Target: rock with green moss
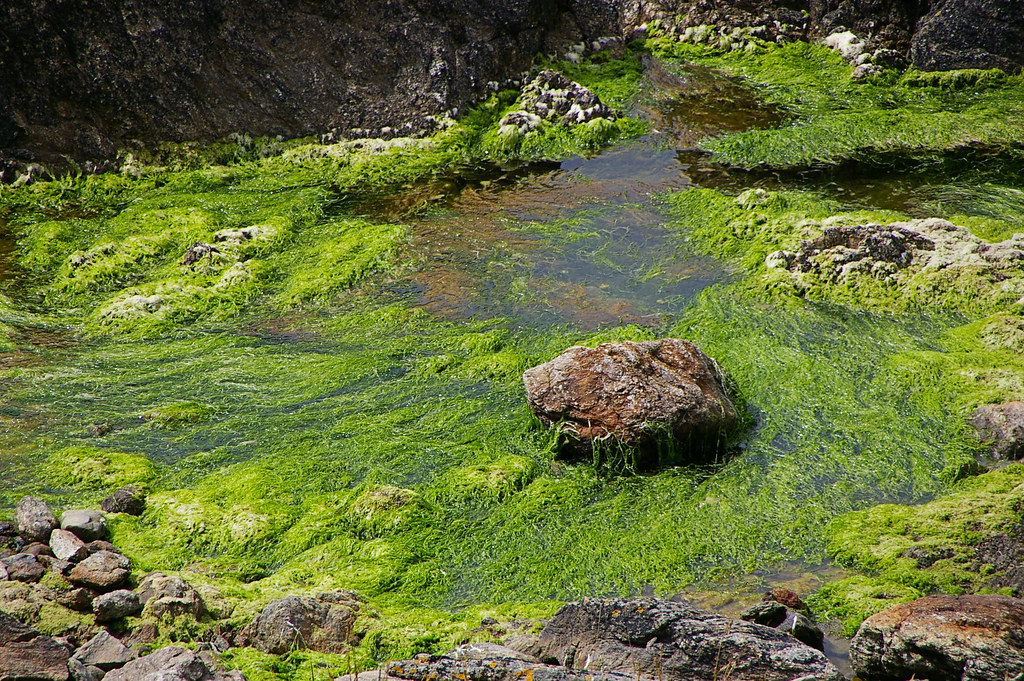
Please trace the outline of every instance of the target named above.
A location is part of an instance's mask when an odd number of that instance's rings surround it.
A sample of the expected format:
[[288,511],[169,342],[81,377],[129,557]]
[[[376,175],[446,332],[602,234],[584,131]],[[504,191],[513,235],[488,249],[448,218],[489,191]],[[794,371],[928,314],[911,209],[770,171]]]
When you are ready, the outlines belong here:
[[976,430],[980,439],[987,445],[990,455],[997,460],[1012,460],[1024,457],[1024,402],[1013,401],[1000,404],[983,405],[977,408],[971,417],[970,423]]
[[310,597],[291,596],[271,601],[244,631],[240,633],[236,643],[254,647],[264,652],[281,655],[294,650],[312,650],[328,653],[345,653],[356,643],[355,624],[360,608],[361,599],[353,592],[332,592]]

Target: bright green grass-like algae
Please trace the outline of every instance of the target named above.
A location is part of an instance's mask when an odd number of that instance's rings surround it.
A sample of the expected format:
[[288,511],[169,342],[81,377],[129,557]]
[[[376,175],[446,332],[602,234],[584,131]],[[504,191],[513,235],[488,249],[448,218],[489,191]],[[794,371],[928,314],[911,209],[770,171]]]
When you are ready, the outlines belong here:
[[[281,659],[242,648],[226,657],[253,679],[305,679],[321,668],[336,674],[494,634],[478,627],[483,616],[534,621],[550,615],[562,599],[650,591],[661,594],[797,559],[816,565],[830,556],[869,574],[820,595],[815,606],[850,626],[875,608],[965,578],[952,570],[910,580],[899,555],[858,553],[849,548],[887,531],[881,515],[944,493],[976,446],[962,426],[966,408],[1016,395],[1024,372],[1014,354],[1014,311],[988,309],[954,295],[942,305],[826,288],[800,296],[773,279],[763,265],[767,252],[786,247],[839,213],[852,222],[899,219],[901,214],[846,206],[809,192],[755,193],[735,198],[713,190],[691,190],[667,198],[668,227],[690,246],[732,263],[740,281],[711,287],[670,320],[593,332],[569,324],[538,327],[515,317],[456,322],[374,295],[374,286],[402,275],[408,227],[348,213],[348,197],[396,186],[472,160],[555,157],[641,130],[628,119],[599,133],[548,129],[528,144],[498,145],[489,134],[515,97],[503,93],[433,139],[360,150],[350,146],[294,145],[276,157],[223,166],[71,179],[31,186],[5,196],[5,215],[22,234],[19,255],[34,315],[62,311],[86,340],[39,351],[44,361],[7,367],[3,444],[21,455],[17,482],[1,490],[7,508],[24,492],[44,493],[58,508],[96,503],[119,484],[138,484],[151,492],[144,516],[112,518],[114,541],[130,555],[137,571],[181,569],[192,582],[215,585],[235,606],[230,622],[242,626],[273,596],[352,588],[367,598],[359,645],[347,659],[298,651]],[[727,457],[708,467],[675,466],[639,476],[621,476],[557,459],[552,438],[536,426],[523,400],[520,374],[572,344],[668,335],[691,339],[726,369],[753,426]],[[800,93],[818,92],[808,108],[846,91],[838,76],[847,68],[812,46],[793,46],[751,57],[702,55],[712,65],[781,73]],[[639,75],[634,62],[583,66],[571,75],[610,99],[631,97]],[[767,143],[729,135],[707,146],[734,163],[817,163],[805,154],[774,161],[762,152]],[[974,228],[1002,235],[1014,219],[1014,189],[988,191],[994,202]],[[186,266],[182,256],[197,241],[218,250]],[[990,483],[959,482],[949,505]],[[810,82],[809,59],[827,65],[823,82]],[[769,97],[784,104],[797,98],[768,84]],[[950,212],[973,204],[946,190]],[[932,83],[868,86],[920,91]],[[182,641],[204,632],[173,628]]]

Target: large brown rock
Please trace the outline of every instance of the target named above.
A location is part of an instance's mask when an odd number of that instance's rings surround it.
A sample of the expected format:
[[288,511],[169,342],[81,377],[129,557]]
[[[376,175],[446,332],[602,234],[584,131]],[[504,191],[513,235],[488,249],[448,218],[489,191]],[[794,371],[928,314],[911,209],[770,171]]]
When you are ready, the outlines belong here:
[[991,455],[998,460],[1012,460],[1024,457],[1024,402],[1015,401],[999,404],[983,405],[977,408],[970,420],[971,425],[975,428],[981,440],[989,444]]
[[139,600],[143,606],[145,615],[160,618],[167,616],[174,617],[185,615],[198,619],[206,614],[206,608],[203,600],[198,591],[182,578],[159,572],[152,572],[143,577],[136,590]]
[[90,556],[75,566],[70,572],[69,579],[73,584],[104,592],[116,589],[125,583],[130,575],[130,564],[128,558],[118,553],[103,550]]
[[358,597],[352,592],[323,593],[315,597],[290,596],[272,601],[266,607],[241,634],[236,643],[257,648],[266,653],[283,654],[296,649],[308,649],[326,653],[344,653],[355,640],[354,626],[359,607]]
[[47,542],[53,529],[58,527],[57,519],[46,503],[40,499],[30,496],[26,496],[19,501],[16,511],[15,522],[18,532],[29,541]]
[[842,676],[822,653],[775,629],[702,611],[685,604],[649,598],[609,600],[588,600],[563,606],[545,626],[540,635],[539,647],[542,661],[559,663],[571,668],[598,669],[625,674],[631,677],[669,681],[713,681],[717,679],[772,681],[842,681]]
[[547,426],[554,426],[567,436],[567,445],[570,451],[584,454],[593,452],[597,443],[614,443],[640,452],[639,462],[659,461],[659,446],[671,442],[674,450],[688,458],[699,458],[706,454],[717,452],[724,437],[737,423],[737,411],[726,394],[721,373],[715,363],[693,344],[685,340],[670,338],[652,341],[604,343],[595,348],[571,347],[553,360],[527,370],[523,377],[529,403],[536,416]]
[[3,611],[0,611],[0,681],[66,681],[69,675],[68,668],[69,651],[65,647],[49,636],[45,636],[25,625]]
[[902,681],[910,677],[935,681],[984,681],[1024,679],[1024,600],[996,595],[952,596],[932,595],[884,611],[865,620],[852,641],[850,652],[853,669],[865,681]]

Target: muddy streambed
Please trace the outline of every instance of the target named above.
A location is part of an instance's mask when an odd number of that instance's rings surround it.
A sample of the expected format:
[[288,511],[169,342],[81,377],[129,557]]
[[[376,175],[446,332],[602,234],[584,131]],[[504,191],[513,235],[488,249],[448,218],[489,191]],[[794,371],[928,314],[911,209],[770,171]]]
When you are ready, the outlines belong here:
[[[53,318],[31,348],[4,353],[0,418],[0,507],[10,508],[25,491],[45,494],[57,504],[94,503],[114,484],[138,482],[154,490],[145,519],[115,522],[117,538],[141,570],[188,568],[250,585],[268,577],[306,589],[323,584],[440,608],[626,593],[676,594],[744,574],[735,591],[748,596],[769,583],[796,583],[806,591],[832,577],[821,534],[831,516],[875,504],[926,500],[945,489],[938,475],[961,428],[940,380],[922,383],[913,366],[923,354],[943,352],[943,334],[964,321],[954,315],[876,315],[822,302],[777,307],[743,291],[738,265],[708,256],[676,222],[665,194],[709,187],[733,195],[748,189],[811,190],[851,206],[925,216],[970,205],[970,182],[945,174],[788,175],[730,170],[710,163],[694,144],[706,135],[781,124],[786,118],[730,79],[703,68],[674,69],[649,61],[645,93],[633,114],[651,122],[651,135],[612,146],[593,156],[510,168],[482,165],[382,194],[340,198],[323,219],[354,216],[408,230],[390,271],[377,273],[332,301],[266,313],[254,302],[238,316],[165,334],[69,340]],[[548,437],[529,418],[519,378],[523,370],[574,343],[670,335],[693,339],[727,370],[750,417],[750,431],[719,462],[620,477],[554,458]],[[7,273],[14,241],[0,237],[0,273]],[[24,288],[11,284],[5,293],[16,302]]]

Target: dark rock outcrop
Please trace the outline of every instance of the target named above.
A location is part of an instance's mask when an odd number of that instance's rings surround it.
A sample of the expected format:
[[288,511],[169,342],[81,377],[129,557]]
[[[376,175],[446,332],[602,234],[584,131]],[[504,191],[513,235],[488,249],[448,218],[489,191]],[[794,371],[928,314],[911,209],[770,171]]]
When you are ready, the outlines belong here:
[[358,597],[350,592],[333,592],[311,597],[290,596],[270,602],[248,627],[242,631],[236,641],[238,645],[254,647],[266,653],[283,654],[296,649],[308,649],[326,653],[344,653],[355,640],[355,621],[360,606]]
[[932,71],[969,68],[982,69],[998,68],[1011,73],[1019,72],[1024,64],[1024,7],[1019,0],[933,0],[929,11],[918,24],[911,48],[911,57],[915,66],[921,70]]
[[957,596],[933,595],[895,607],[866,619],[852,640],[850,652],[854,671],[865,681],[901,681],[910,677],[937,681],[989,681],[993,679],[1020,679],[1024,665],[1024,600],[994,595]]
[[0,611],[0,681],[66,681],[69,675],[68,668],[69,653],[67,648],[49,636],[45,636],[25,625],[3,611]]
[[726,394],[721,373],[713,361],[689,341],[671,338],[654,341],[604,343],[595,348],[571,347],[552,361],[527,370],[523,377],[529,403],[534,413],[545,425],[558,427],[567,436],[569,449],[577,453],[590,453],[596,445],[613,438],[613,443],[643,451],[655,449],[667,439],[673,440],[690,457],[698,459],[709,453],[717,452],[723,437],[738,421],[737,411]]
[[635,681],[636,677],[614,672],[570,669],[562,666],[531,662],[505,657],[497,657],[478,660],[459,660],[444,656],[421,655],[414,659],[389,662],[386,667],[388,679],[405,679],[409,681],[521,681],[525,680],[540,681]]
[[62,153],[81,160],[110,159],[130,141],[211,141],[238,132],[264,136],[298,137],[339,131],[408,134],[431,129],[432,117],[469,106],[495,85],[517,77],[548,44],[613,34],[619,26],[615,2],[594,2],[543,2],[539,0],[436,0],[424,3],[410,0],[307,4],[266,0],[242,3],[202,0],[179,3],[166,0],[91,0],[80,3],[4,3],[0,12],[0,159],[59,164]]
[[999,404],[991,404],[978,407],[970,420],[971,425],[975,428],[980,439],[989,444],[992,457],[997,460],[1012,460],[1024,457],[1024,402],[1016,401]]
[[146,496],[144,491],[134,486],[128,486],[119,489],[101,501],[101,508],[104,512],[111,513],[124,513],[130,515],[137,516],[142,514],[145,508]]
[[560,663],[571,668],[598,669],[622,673],[632,677],[659,678],[668,681],[711,681],[715,679],[758,679],[764,681],[841,681],[842,676],[822,653],[775,629],[702,611],[685,604],[654,599],[588,600],[563,606],[542,630],[539,643],[543,661]]

